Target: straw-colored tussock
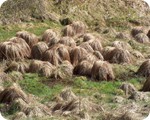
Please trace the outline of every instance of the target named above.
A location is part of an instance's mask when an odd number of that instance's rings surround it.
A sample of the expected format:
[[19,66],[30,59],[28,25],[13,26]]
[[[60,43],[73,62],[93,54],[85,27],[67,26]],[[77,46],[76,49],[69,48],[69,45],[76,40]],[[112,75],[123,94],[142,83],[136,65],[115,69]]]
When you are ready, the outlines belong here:
[[73,68],[74,68],[70,62],[68,61],[63,61],[61,65],[60,63],[59,67],[58,65],[54,71],[53,76],[55,79],[67,79],[71,77],[72,77],[73,73]]
[[13,102],[17,99],[19,99],[19,98],[28,103],[29,101],[28,97],[21,89],[17,84],[13,84],[13,86],[6,88],[0,93],[0,103],[8,103],[9,104]]
[[150,39],[150,29],[147,34],[147,35]]
[[3,83],[7,81],[7,82],[11,82],[12,80],[10,76],[4,72],[0,71],[0,86],[4,84]]
[[76,66],[87,54],[88,53],[85,49],[78,46],[74,48],[73,48],[70,53],[71,62],[73,66]]
[[131,31],[131,34],[134,38],[137,34],[142,33],[144,32],[143,28],[139,27],[135,27],[137,28],[133,28]]
[[43,34],[42,39],[42,41],[44,41],[50,46],[51,46],[57,43],[59,40],[57,37],[57,33],[55,32],[51,29],[47,29]]
[[129,43],[121,41],[114,41],[112,44],[113,47],[120,49],[131,50],[132,48]]
[[41,69],[39,70],[39,74],[41,74],[43,76],[47,77],[51,77],[52,76],[54,71],[54,70],[57,68],[50,63],[48,62],[43,62]]
[[57,43],[63,44],[70,47],[75,47],[76,45],[76,43],[73,38],[69,37],[65,36],[67,37],[64,37],[60,38],[59,42]]
[[91,71],[93,64],[90,62],[85,60],[81,62],[76,66],[75,67],[73,73],[76,75],[86,76],[90,77],[91,75]]
[[16,62],[14,61],[10,63],[6,69],[5,72],[9,72],[16,71],[23,73],[27,73],[29,70],[29,64],[26,62]]
[[34,73],[38,73],[40,70],[43,64],[43,62],[39,60],[35,60],[31,61],[29,68],[29,72]]
[[109,55],[111,52],[112,51],[116,48],[114,47],[109,46],[105,47],[102,51],[102,54],[105,60],[108,60],[109,59]]
[[137,74],[145,77],[149,77],[150,75],[150,60],[146,60],[148,61],[143,62],[139,69],[138,68]]
[[61,44],[57,44],[53,46],[44,52],[43,55],[42,60],[47,61],[48,61],[54,65],[56,65],[56,66],[60,64],[65,60],[70,61],[70,56],[68,48],[69,47]]
[[42,58],[43,53],[48,49],[48,45],[44,42],[40,42],[36,44],[32,47],[31,51],[31,55],[33,59],[36,59],[41,60]]
[[[57,101],[55,105],[52,108],[52,112],[53,114],[57,114],[59,113],[60,115],[65,113],[67,110],[68,112],[71,116],[76,116],[76,117],[78,116],[81,120],[81,117],[79,113],[82,111],[86,111],[87,113],[88,114],[94,112],[96,112],[102,110],[102,109],[103,108],[98,105],[93,103],[86,98],[81,98],[80,96],[80,98],[73,93],[70,89],[71,88],[67,88],[63,90],[58,97],[59,101]],[[89,116],[89,114],[87,118],[83,118],[87,120],[88,120]],[[82,113],[85,114],[85,112]]]
[[93,48],[94,51],[100,51],[101,52],[103,48],[101,43],[99,39],[96,39],[88,41],[89,45]]
[[90,40],[95,39],[95,38],[91,33],[87,33],[83,35],[83,42],[86,42]]
[[82,42],[84,43],[80,44],[80,47],[84,48],[87,52],[93,53],[94,51],[90,44],[87,42]]
[[70,25],[65,26],[62,30],[63,36],[67,36],[72,37],[75,35],[75,31],[74,31],[72,26]]
[[75,21],[70,25],[73,27],[73,31],[74,30],[76,35],[83,35],[86,31],[86,26],[83,22],[79,21]]
[[34,45],[38,42],[38,38],[35,34],[27,32],[28,31],[20,31],[16,33],[16,36],[21,38],[25,40],[26,42],[30,47],[31,49],[33,46]]
[[140,59],[144,59],[145,58],[141,52],[135,50],[131,52],[134,57]]
[[94,55],[100,60],[104,60],[104,58],[102,54],[98,51],[94,51],[93,54]]
[[91,76],[93,80],[99,81],[106,80],[107,81],[114,80],[115,77],[113,72],[112,67],[108,62],[104,61],[96,61],[93,66],[91,72]]
[[144,33],[140,33],[135,36],[135,40],[140,43],[149,43],[150,41],[148,36]]
[[98,60],[104,60],[103,56],[102,55],[99,51],[95,51],[92,53],[88,53],[79,61],[81,61],[85,60],[90,62],[93,63]]
[[124,63],[132,63],[133,59],[133,57],[128,50],[120,49],[115,48],[115,49],[109,52],[106,56],[105,60],[109,61],[111,63],[119,63],[117,64]]
[[77,22],[73,22],[72,24],[65,26],[65,28],[61,31],[63,32],[63,36],[67,36],[71,37],[83,35],[84,34],[86,30],[86,26],[83,22],[79,21],[75,21]]
[[8,41],[0,43],[0,49],[1,57],[2,59],[13,60],[21,60],[25,58],[29,58],[31,55],[31,50],[27,43],[21,38],[14,37],[12,38]]
[[128,33],[124,32],[119,32],[116,36],[116,38],[121,39],[128,39],[126,40],[130,39],[130,35]]
[[142,91],[146,92],[150,91],[150,77],[148,77],[145,82],[141,90]]
[[30,63],[29,72],[34,73],[38,73],[42,75],[42,76],[51,77],[53,74],[53,70],[54,72],[55,68],[51,63],[43,61],[35,60],[34,60]]

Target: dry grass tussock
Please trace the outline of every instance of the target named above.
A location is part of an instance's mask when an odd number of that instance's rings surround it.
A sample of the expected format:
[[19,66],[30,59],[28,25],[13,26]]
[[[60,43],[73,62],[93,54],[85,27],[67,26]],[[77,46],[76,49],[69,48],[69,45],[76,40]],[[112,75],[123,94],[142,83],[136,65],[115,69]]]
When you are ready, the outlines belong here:
[[74,74],[77,75],[86,76],[90,77],[91,75],[91,71],[93,64],[90,62],[85,60],[81,62],[77,65],[75,67],[73,71]]
[[150,29],[147,34],[147,35],[150,39]]
[[122,41],[114,41],[112,44],[113,47],[120,49],[131,50],[132,48],[129,43]]
[[83,35],[83,42],[85,42],[89,41],[93,39],[95,39],[94,35],[91,34],[91,33],[87,33]]
[[145,58],[143,54],[141,52],[134,50],[130,52],[132,53],[131,54],[136,58],[140,59],[144,59]]
[[53,46],[44,52],[42,59],[42,60],[47,61],[48,61],[54,65],[56,65],[56,66],[60,64],[65,60],[70,61],[70,55],[69,51],[68,46],[66,46],[61,44],[57,44]]
[[132,53],[131,55],[130,52],[127,50],[115,48],[116,49],[114,49],[109,52],[108,53],[105,58],[105,60],[109,61],[111,63],[119,63],[117,64],[124,63],[132,63],[133,59]]
[[96,39],[88,41],[89,45],[93,48],[94,51],[99,51],[100,53],[103,49],[103,47],[99,39]]
[[42,39],[42,41],[44,41],[50,46],[51,46],[55,44],[59,41],[58,36],[56,32],[53,32],[55,31],[51,29],[47,29],[43,34]]
[[70,53],[71,62],[73,66],[76,66],[87,54],[88,53],[85,49],[78,46],[74,48],[73,48]]
[[54,67],[51,63],[43,61],[36,60],[32,60],[34,61],[31,61],[29,69],[29,72],[34,73],[38,73],[42,75],[42,76],[51,77],[53,74],[54,69],[55,71],[55,65]]
[[0,54],[1,52],[0,56],[1,54],[0,58],[10,60],[21,60],[25,58],[29,58],[31,55],[31,50],[27,43],[21,38],[15,37],[12,38],[8,41],[0,43]]
[[63,90],[61,94],[56,97],[56,102],[52,108],[52,113],[55,114],[65,115],[67,113],[72,116],[77,116],[81,119],[85,119],[87,120],[88,118],[85,118],[85,115],[81,116],[81,112],[83,112],[83,114],[87,114],[87,115],[89,118],[89,114],[91,114],[95,112],[101,111],[102,109],[103,108],[98,105],[93,103],[86,98],[82,98],[77,96],[72,92],[70,88],[67,88]]
[[135,36],[135,40],[140,43],[149,43],[150,41],[148,36],[144,33],[140,33]]
[[94,51],[91,45],[87,42],[84,42],[79,45],[79,46],[83,48],[88,52],[93,53]]
[[145,82],[141,90],[145,92],[146,92],[150,91],[150,77],[148,77]]
[[115,77],[113,72],[112,67],[109,63],[105,61],[99,61],[101,60],[97,61],[96,61],[93,66],[91,72],[91,76],[93,80],[99,81],[106,80],[107,81],[114,80]]
[[72,24],[65,26],[65,28],[61,31],[63,32],[63,36],[67,36],[71,37],[83,35],[84,34],[86,30],[86,26],[83,22],[79,21],[76,21],[72,22]]
[[104,60],[103,56],[102,55],[99,51],[95,51],[92,53],[86,53],[88,54],[84,56],[80,61],[86,60],[87,61],[91,62],[92,64],[96,61],[100,60]]
[[5,103],[9,104],[16,100],[17,99],[21,98],[21,99],[27,103],[29,102],[28,96],[27,96],[17,84],[13,84],[13,86],[6,88],[0,93],[0,103]]
[[114,47],[108,46],[106,47],[102,50],[102,54],[105,60],[109,59],[108,53],[109,54],[116,48]]
[[44,42],[39,42],[33,46],[31,50],[31,55],[33,59],[36,59],[41,60],[42,58],[43,53],[48,49],[48,45]]
[[20,31],[16,33],[16,36],[21,38],[25,40],[26,42],[30,47],[31,49],[33,46],[34,45],[37,43],[38,43],[38,38],[35,34],[27,32],[28,31]]
[[137,34],[141,33],[145,32],[144,31],[142,27],[136,27],[131,30],[131,34],[134,38]]
[[68,36],[60,38],[59,42],[57,43],[63,44],[67,46],[73,47],[72,48],[76,46],[76,43],[74,39],[70,37],[66,37]]
[[11,77],[9,75],[2,71],[0,71],[0,86],[2,86],[4,82],[5,83],[6,81],[11,82],[12,81]]
[[58,65],[54,71],[53,76],[55,79],[67,79],[72,77],[73,73],[73,68],[74,68],[70,62],[66,60],[67,61],[63,61],[60,65]]
[[[17,84],[13,84],[13,85],[9,87],[4,89],[0,94],[0,103],[4,103],[8,104],[8,112],[10,108],[11,110],[13,106],[14,108],[14,104],[19,110],[20,113],[21,111],[24,115],[25,118],[25,116],[30,117],[40,117],[47,116],[45,115],[51,116],[51,112],[48,107],[38,102],[33,95],[28,95],[23,92],[21,88]],[[17,116],[20,117],[22,117],[22,115]],[[16,116],[17,115],[13,116],[16,117]],[[22,118],[17,118],[20,119]]]
[[142,63],[142,64],[136,73],[137,74],[145,77],[149,77],[150,75],[150,60],[148,60]]
[[25,62],[26,61],[22,62],[18,62],[14,61],[9,63],[7,68],[6,68],[5,72],[9,72],[16,71],[23,73],[27,73],[29,70],[29,63]]

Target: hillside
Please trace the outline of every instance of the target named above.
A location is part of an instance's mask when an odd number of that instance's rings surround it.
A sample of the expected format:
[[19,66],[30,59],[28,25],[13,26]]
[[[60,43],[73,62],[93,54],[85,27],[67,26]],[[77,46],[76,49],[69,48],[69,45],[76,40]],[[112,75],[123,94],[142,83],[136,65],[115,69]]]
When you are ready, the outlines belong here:
[[150,8],[144,1],[140,0],[55,0],[7,0],[0,9],[0,113],[6,118],[10,120],[27,120],[31,119],[36,120],[142,120],[148,116],[150,109]]
[[[101,1],[97,0],[66,0],[30,0],[29,2],[26,0],[7,0],[2,6],[0,10],[1,18],[2,23],[6,24],[11,23],[24,21],[37,20],[43,20],[48,19],[56,21],[59,21],[59,19],[69,18],[74,20],[78,20],[85,21],[90,27],[90,25],[95,26],[119,26],[126,26],[131,23],[132,24],[149,24],[149,7],[146,3],[141,0],[137,0],[136,2],[133,0],[102,0]],[[146,20],[144,19],[147,18]]]

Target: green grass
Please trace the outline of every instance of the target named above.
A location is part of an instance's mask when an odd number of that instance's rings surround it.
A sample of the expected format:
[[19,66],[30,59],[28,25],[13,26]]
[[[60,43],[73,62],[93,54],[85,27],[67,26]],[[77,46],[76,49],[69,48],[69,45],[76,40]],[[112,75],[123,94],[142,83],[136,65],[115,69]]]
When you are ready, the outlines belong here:
[[56,29],[63,27],[58,23],[57,23],[49,21],[46,21],[42,22],[29,22],[18,24],[5,25],[3,26],[0,25],[0,42],[3,41],[4,41],[10,38],[15,36],[16,34],[16,32],[23,30],[25,30],[35,34],[38,36],[41,36],[46,29],[54,29],[58,30]]
[[25,80],[19,81],[20,86],[21,84],[22,89],[29,93],[37,96],[41,98],[41,102],[45,102],[51,100],[55,94],[59,93],[63,87],[64,86],[58,85],[56,85],[52,87],[50,87],[42,83],[42,79],[44,79],[40,77],[36,74],[25,74],[24,79]]

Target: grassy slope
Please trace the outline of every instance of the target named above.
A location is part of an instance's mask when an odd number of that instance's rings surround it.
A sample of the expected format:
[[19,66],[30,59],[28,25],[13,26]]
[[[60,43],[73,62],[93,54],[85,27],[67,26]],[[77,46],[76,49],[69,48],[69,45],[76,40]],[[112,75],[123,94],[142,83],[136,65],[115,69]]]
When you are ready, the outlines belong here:
[[[55,84],[52,83],[50,79],[48,79],[41,77],[36,74],[26,74],[24,75],[24,79],[23,81],[19,81],[19,83],[23,89],[24,90],[28,93],[34,94],[34,95],[39,97],[41,102],[44,103],[53,100],[53,99],[63,88],[67,87],[71,87],[75,93],[75,94],[80,95],[86,97],[92,96],[93,97],[95,102],[106,104],[106,103],[110,105],[111,107],[115,107],[115,106],[114,102],[113,104],[111,103],[115,95],[116,96],[120,96],[118,95],[124,96],[124,93],[120,90],[118,89],[122,82],[127,81],[133,84],[139,89],[141,88],[141,82],[143,82],[144,78],[137,77],[133,75],[134,74],[129,72],[131,71],[135,72],[138,68],[138,66],[134,65],[127,65],[122,67],[122,65],[113,65],[115,74],[117,77],[114,82],[97,82],[91,81],[91,80],[84,77],[77,77],[70,79],[72,80],[56,81],[54,82]],[[0,40],[3,41],[14,36],[17,31],[22,30],[26,30],[30,32],[34,33],[39,36],[47,29],[50,28],[58,30],[59,30],[63,27],[59,24],[54,23],[52,22],[46,21],[44,22],[40,22],[24,23],[20,25],[0,26],[1,33]],[[108,36],[106,37],[110,39],[114,39],[110,37]],[[6,83],[5,86],[10,84],[11,83]],[[45,83],[49,83],[50,84],[45,84]]]

